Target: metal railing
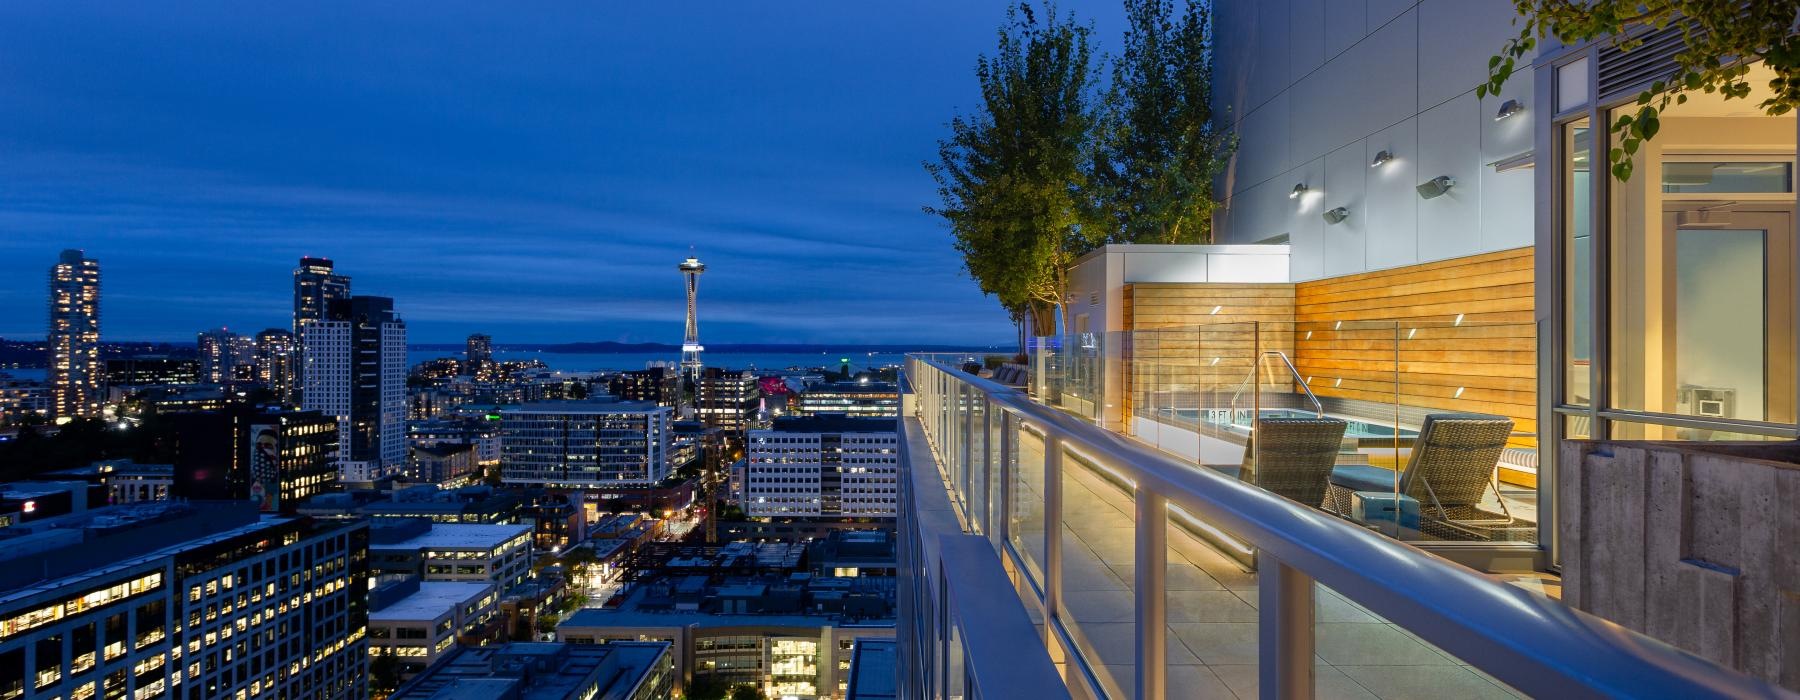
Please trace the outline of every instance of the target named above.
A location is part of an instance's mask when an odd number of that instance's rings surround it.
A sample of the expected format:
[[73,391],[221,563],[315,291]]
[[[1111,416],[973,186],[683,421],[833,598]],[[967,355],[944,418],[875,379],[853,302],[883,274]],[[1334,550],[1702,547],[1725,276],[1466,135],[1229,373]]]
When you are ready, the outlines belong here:
[[[917,413],[955,504],[971,531],[985,533],[1008,565],[1028,578],[1018,589],[1020,602],[1043,612],[1045,644],[1066,652],[1070,679],[1087,679],[1087,694],[1107,696],[1095,679],[1099,647],[1082,643],[1063,606],[1064,469],[1073,462],[1121,480],[1133,503],[1133,672],[1124,695],[1159,699],[1168,695],[1168,563],[1171,509],[1224,530],[1257,550],[1258,691],[1264,698],[1305,698],[1314,695],[1315,595],[1318,584],[1518,691],[1544,697],[1790,697],[1782,690],[1527,590],[1490,579],[1461,566],[1234,479],[1202,469],[1033,401],[1022,393],[916,355],[906,365]],[[1020,446],[1028,432],[1042,442],[1042,531],[1035,560],[1020,553],[1007,514],[1019,506],[1007,486],[1020,477]]]

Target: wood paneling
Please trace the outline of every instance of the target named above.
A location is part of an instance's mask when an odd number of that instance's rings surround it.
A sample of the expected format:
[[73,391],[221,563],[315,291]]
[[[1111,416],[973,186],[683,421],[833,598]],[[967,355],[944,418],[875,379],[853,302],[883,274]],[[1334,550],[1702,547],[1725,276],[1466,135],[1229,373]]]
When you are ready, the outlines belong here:
[[[1166,406],[1173,400],[1168,396],[1151,397],[1146,394],[1153,389],[1180,395],[1180,405],[1196,401],[1199,392],[1234,392],[1250,374],[1257,345],[1256,329],[1261,331],[1261,348],[1293,354],[1293,333],[1295,289],[1293,284],[1233,284],[1229,283],[1151,284],[1132,284],[1124,287],[1123,327],[1131,332],[1130,360],[1125,368],[1129,390],[1123,393],[1123,414],[1129,417],[1136,406]],[[1157,376],[1135,380],[1146,368],[1153,368]]]
[[[1528,247],[1438,262],[1296,284],[1295,297],[1296,363],[1317,394],[1401,404],[1433,410],[1489,413],[1513,418],[1516,432],[1536,433],[1536,342],[1534,318],[1533,250]],[[1535,439],[1520,438],[1515,446],[1535,446]]]
[[[1123,327],[1130,332],[1124,412],[1130,417],[1134,406],[1168,405],[1168,395],[1150,396],[1153,388],[1221,406],[1226,399],[1204,397],[1205,392],[1233,393],[1250,372],[1255,348],[1285,351],[1316,394],[1442,412],[1480,412],[1510,417],[1519,433],[1536,433],[1536,354],[1533,250],[1528,247],[1450,260],[1295,284],[1132,284],[1124,288]],[[1535,438],[1517,438],[1515,447],[1536,447]]]

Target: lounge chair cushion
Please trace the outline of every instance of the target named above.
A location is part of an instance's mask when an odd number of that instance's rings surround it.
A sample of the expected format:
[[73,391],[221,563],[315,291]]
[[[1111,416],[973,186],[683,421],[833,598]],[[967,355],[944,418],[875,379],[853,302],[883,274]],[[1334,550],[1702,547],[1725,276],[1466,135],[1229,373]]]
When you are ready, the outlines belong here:
[[1330,483],[1335,486],[1343,487],[1353,492],[1365,491],[1382,492],[1393,492],[1395,488],[1395,472],[1378,466],[1362,465],[1335,466],[1330,477]]

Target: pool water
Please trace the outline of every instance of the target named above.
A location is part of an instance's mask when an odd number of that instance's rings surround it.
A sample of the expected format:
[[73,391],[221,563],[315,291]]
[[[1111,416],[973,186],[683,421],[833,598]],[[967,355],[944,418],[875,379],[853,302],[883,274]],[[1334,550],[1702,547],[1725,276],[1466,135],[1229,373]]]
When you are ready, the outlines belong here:
[[[1166,409],[1181,421],[1191,423],[1201,422],[1218,427],[1229,427],[1239,432],[1249,432],[1249,411],[1241,410],[1235,412],[1229,409]],[[1395,428],[1389,425],[1334,416],[1346,420],[1345,438],[1389,438],[1395,436]],[[1263,409],[1260,415],[1265,418],[1309,418],[1317,416],[1314,412],[1294,409]],[[1418,437],[1416,430],[1402,428],[1398,430],[1399,437],[1408,438]]]

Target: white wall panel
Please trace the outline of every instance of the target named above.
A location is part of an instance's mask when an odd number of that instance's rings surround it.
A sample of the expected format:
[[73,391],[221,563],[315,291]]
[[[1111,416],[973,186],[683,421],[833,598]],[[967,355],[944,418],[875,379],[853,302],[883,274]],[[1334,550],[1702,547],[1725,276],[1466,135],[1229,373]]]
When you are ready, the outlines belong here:
[[[1335,276],[1365,271],[1365,255],[1367,214],[1365,183],[1369,169],[1364,142],[1360,141],[1326,155],[1324,169],[1324,190],[1318,213],[1322,226],[1323,276]],[[1323,220],[1323,212],[1338,207],[1346,207],[1349,212],[1349,218],[1334,224]]]
[[1417,214],[1419,199],[1413,187],[1423,178],[1417,177],[1419,162],[1417,119],[1408,120],[1368,138],[1365,149],[1371,159],[1378,151],[1389,150],[1395,159],[1379,168],[1369,169],[1366,180],[1366,266],[1371,270],[1403,266],[1418,263],[1418,237]]
[[1287,0],[1289,7],[1291,54],[1289,84],[1297,82],[1320,67],[1325,60],[1326,4],[1339,0]]
[[[1324,254],[1322,242],[1323,221],[1321,204],[1325,199],[1325,193],[1321,191],[1324,177],[1324,163],[1322,158],[1307,163],[1294,171],[1295,181],[1307,183],[1310,191],[1296,199],[1285,199],[1291,250],[1291,273],[1295,282],[1324,277]],[[1292,184],[1285,188],[1291,191]]]
[[1330,0],[1326,4],[1324,38],[1324,55],[1327,61],[1336,56],[1364,38],[1371,28],[1368,22],[1367,4],[1365,0]]
[[1249,59],[1248,74],[1245,95],[1245,104],[1252,108],[1270,100],[1291,84],[1290,68],[1291,50],[1288,0],[1257,0],[1254,4],[1257,10],[1257,19],[1252,29],[1253,42],[1246,46],[1243,55]]
[[1292,112],[1290,122],[1293,136],[1289,157],[1297,162],[1319,157],[1411,116],[1417,112],[1413,75],[1417,68],[1411,37],[1414,28],[1413,15],[1409,13],[1389,25],[1380,32],[1353,47],[1295,86],[1291,92]]
[[[1418,205],[1419,253],[1421,262],[1464,256],[1480,252],[1480,121],[1479,104],[1472,91],[1422,114],[1418,117],[1419,165],[1415,185],[1441,175],[1448,175],[1456,179],[1457,185],[1445,194],[1432,199],[1422,199]],[[1520,206],[1529,210],[1529,196]]]
[[[1518,27],[1511,22],[1517,16],[1510,0],[1427,0],[1418,4],[1419,103],[1422,108],[1429,108],[1470,90],[1485,80],[1488,59],[1500,51],[1507,39],[1517,35]],[[1527,59],[1520,69],[1528,73],[1531,60]]]
[[1290,168],[1290,93],[1284,92],[1256,110],[1240,124],[1238,148],[1227,174],[1231,189],[1235,191],[1264,182]]
[[1366,0],[1367,20],[1369,31],[1380,27],[1412,7],[1416,4],[1416,0]]

